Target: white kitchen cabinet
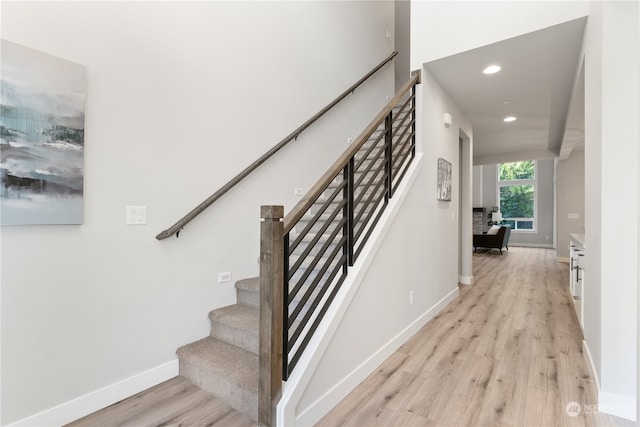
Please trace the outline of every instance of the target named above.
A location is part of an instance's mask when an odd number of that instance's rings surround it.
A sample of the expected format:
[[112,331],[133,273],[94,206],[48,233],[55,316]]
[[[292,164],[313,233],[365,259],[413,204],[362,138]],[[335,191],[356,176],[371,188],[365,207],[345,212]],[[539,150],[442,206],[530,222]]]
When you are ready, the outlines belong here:
[[583,299],[585,282],[585,247],[584,234],[570,234],[570,290],[579,323],[582,329],[584,329],[583,325],[584,311],[584,303]]

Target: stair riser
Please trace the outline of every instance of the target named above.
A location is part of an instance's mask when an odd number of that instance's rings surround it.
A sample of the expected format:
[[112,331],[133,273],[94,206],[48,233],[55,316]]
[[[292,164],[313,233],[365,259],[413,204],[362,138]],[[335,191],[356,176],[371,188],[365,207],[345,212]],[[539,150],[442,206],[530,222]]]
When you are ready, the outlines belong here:
[[224,324],[212,320],[212,324],[210,334],[210,336],[241,348],[257,355],[259,352],[259,343],[258,328],[252,333]]
[[232,407],[240,412],[246,414],[256,420],[258,419],[258,394],[250,390],[244,389],[223,376],[206,371],[186,360],[180,360],[179,374],[189,380],[202,389],[219,398]]
[[250,307],[259,309],[260,305],[260,297],[259,293],[240,289],[237,289],[237,303],[243,305]]

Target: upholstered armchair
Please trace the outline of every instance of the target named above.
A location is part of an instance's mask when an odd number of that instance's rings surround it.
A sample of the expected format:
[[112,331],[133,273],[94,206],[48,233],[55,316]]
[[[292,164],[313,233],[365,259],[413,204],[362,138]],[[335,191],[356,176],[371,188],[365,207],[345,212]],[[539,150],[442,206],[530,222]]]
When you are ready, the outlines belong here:
[[505,247],[508,251],[508,246],[511,229],[509,225],[504,225],[500,226],[494,226],[485,234],[474,234],[473,239],[474,253],[479,248],[483,248],[498,249],[502,256],[502,248]]

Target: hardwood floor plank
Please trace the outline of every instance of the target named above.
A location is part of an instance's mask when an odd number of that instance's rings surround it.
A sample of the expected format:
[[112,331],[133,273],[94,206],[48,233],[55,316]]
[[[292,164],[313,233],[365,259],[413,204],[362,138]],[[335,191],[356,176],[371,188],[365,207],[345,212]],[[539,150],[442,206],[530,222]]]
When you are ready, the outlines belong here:
[[[393,375],[384,376],[377,372],[367,379],[319,422],[317,426],[351,425],[462,426],[634,426],[634,423],[594,411],[597,393],[582,352],[582,335],[568,289],[568,265],[556,262],[554,250],[531,248],[512,248],[501,257],[497,252],[479,252],[473,256],[474,286],[461,286],[461,294],[395,353],[380,369],[393,369]],[[585,409],[577,417],[569,416],[565,406],[573,401]]]
[[182,377],[176,377],[67,425],[67,427],[113,427],[120,426],[124,427],[193,426],[221,426],[246,427],[255,426],[256,422],[247,416],[240,413],[213,396],[200,389]]

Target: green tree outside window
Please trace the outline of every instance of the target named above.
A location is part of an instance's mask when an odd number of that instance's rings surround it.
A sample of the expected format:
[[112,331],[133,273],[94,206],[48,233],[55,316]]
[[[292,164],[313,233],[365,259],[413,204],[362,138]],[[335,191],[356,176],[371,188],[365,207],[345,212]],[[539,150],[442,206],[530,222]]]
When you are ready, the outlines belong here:
[[534,226],[535,208],[535,161],[530,160],[526,161],[499,164],[498,185],[500,210],[506,223],[510,225],[517,230],[533,230]]

